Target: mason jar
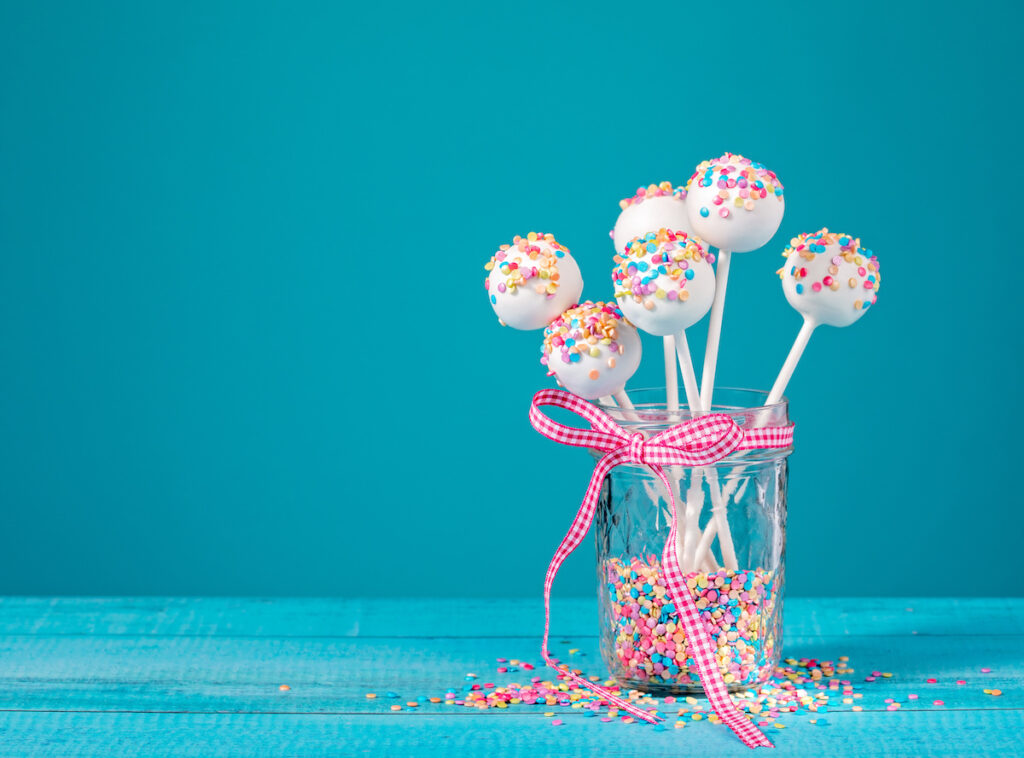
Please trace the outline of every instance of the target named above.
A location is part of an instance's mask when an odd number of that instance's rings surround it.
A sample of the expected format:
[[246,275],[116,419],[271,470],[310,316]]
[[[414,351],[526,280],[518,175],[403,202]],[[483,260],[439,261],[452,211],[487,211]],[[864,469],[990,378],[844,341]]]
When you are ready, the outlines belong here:
[[[675,550],[705,627],[716,648],[716,658],[725,683],[732,691],[748,688],[768,678],[779,662],[782,640],[787,473],[790,448],[736,452],[714,465],[702,468],[666,467],[681,521]],[[648,467],[623,464],[612,469],[603,484],[595,518],[600,625],[600,649],[609,671],[621,686],[657,694],[685,694],[702,692],[699,676],[667,589],[660,561],[672,520],[666,487]],[[648,438],[694,416],[685,409],[668,412],[663,389],[629,391],[635,409],[627,411],[613,405],[597,404],[628,432],[642,431]],[[787,401],[766,407],[767,392],[716,387],[712,412],[729,414],[742,429],[789,425]]]

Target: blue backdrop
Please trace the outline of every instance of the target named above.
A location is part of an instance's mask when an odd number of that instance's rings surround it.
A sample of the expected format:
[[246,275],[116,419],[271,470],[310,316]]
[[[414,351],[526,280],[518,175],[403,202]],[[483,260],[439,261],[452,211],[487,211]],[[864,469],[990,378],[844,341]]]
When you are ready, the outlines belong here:
[[[483,265],[496,246],[530,230],[554,231],[580,261],[591,299],[610,296],[610,242],[619,198],[652,181],[684,182],[697,161],[731,149],[766,163],[786,184],[787,217],[767,250],[738,257],[733,267],[718,376],[721,385],[769,386],[799,325],[774,275],[789,237],[824,225],[858,235],[880,255],[884,282],[876,309],[853,328],[819,330],[789,388],[799,438],[791,469],[788,575],[793,594],[1019,594],[1020,501],[1015,471],[1023,450],[1011,433],[1021,417],[1019,281],[1000,261],[1019,254],[1020,13],[1006,4],[866,2],[796,6],[593,2],[575,11],[556,4],[3,3],[0,7],[0,408],[0,593],[536,594],[548,559],[584,490],[591,458],[541,439],[526,423],[529,397],[550,384],[537,360],[539,334],[500,329],[485,299]],[[593,552],[589,545],[567,565],[556,592],[593,592]],[[633,385],[658,382],[656,343]],[[694,355],[703,354],[703,326],[691,333]]]

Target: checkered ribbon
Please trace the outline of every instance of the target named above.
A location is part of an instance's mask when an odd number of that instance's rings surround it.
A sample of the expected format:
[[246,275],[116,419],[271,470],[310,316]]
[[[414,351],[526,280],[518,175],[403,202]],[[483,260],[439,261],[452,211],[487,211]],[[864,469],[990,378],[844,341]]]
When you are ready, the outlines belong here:
[[[785,448],[793,443],[793,426],[741,430],[728,414],[709,414],[673,426],[649,439],[639,432],[630,434],[616,424],[610,416],[577,396],[562,390],[543,390],[534,395],[529,414],[532,426],[546,437],[562,444],[594,449],[604,453],[596,465],[581,506],[549,565],[544,583],[545,625],[541,654],[547,663],[579,686],[590,690],[609,703],[645,721],[656,723],[660,717],[556,664],[549,655],[550,595],[554,579],[562,563],[578,546],[590,528],[603,481],[613,467],[623,464],[647,465],[659,478],[668,492],[672,519],[662,558],[667,586],[705,691],[714,710],[748,747],[775,747],[731,700],[717,664],[714,646],[705,629],[678,562],[676,550],[676,503],[663,466],[699,467],[711,465],[735,451],[765,448]],[[540,406],[557,406],[575,413],[590,423],[591,429],[578,429],[555,422],[541,412]]]

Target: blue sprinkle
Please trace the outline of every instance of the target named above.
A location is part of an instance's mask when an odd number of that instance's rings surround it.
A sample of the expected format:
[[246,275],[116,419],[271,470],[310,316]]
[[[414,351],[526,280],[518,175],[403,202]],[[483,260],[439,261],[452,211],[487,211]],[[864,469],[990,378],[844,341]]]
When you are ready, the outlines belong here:
[[492,294],[490,297],[492,304],[496,304],[496,296]]
[[802,294],[803,292],[803,285],[799,283],[797,283],[795,287],[795,290],[797,294]]
[[565,253],[563,251],[557,250],[556,249],[555,255],[556,253],[556,257],[560,258],[564,257]]
[[580,361],[581,357],[578,353],[572,353],[570,356],[570,362],[571,362],[575,363]]
[[[700,215],[705,218],[707,218],[710,214],[710,213],[707,207],[702,207],[700,210]],[[704,186],[708,186],[709,182]]]
[[685,272],[685,277],[687,280],[691,280],[694,278],[695,274],[693,269],[687,269]]
[[389,698],[398,698],[399,696],[397,693],[388,691],[385,695]]

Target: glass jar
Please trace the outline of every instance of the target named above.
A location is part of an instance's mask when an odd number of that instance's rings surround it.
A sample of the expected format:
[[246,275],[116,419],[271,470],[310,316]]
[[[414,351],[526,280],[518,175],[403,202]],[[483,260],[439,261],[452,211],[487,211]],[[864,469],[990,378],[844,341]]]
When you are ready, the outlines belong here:
[[[672,483],[681,525],[676,547],[679,561],[708,632],[717,647],[717,659],[725,682],[731,690],[745,689],[767,679],[778,664],[781,648],[786,508],[787,461],[791,448],[737,452],[706,468],[666,467],[666,474]],[[595,519],[596,529],[601,654],[612,676],[626,689],[637,689],[656,694],[683,694],[703,692],[681,625],[677,626],[661,567],[661,555],[672,524],[668,496],[660,479],[648,467],[624,465],[613,468],[603,484]],[[663,389],[629,390],[634,412],[598,403],[626,432],[642,431],[648,438],[694,416],[686,409],[668,413]],[[729,413],[741,429],[789,424],[787,401],[766,407],[767,392],[716,387],[712,412]]]

